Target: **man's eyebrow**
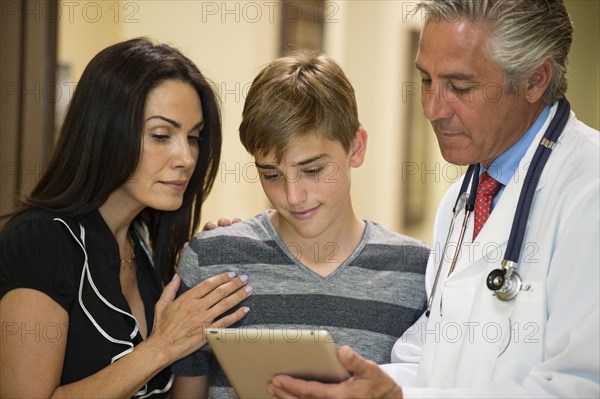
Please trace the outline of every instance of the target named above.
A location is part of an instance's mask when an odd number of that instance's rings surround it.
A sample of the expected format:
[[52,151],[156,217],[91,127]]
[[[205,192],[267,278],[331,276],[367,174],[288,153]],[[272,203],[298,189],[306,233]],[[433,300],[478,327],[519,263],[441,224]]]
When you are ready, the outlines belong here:
[[[468,81],[472,81],[476,80],[476,77],[472,74],[456,72],[457,73],[452,73],[440,74],[439,76],[444,79],[455,80]],[[420,67],[418,63],[415,63],[415,67],[421,72],[427,75],[429,75],[429,74],[424,68]]]
[[[324,153],[295,163],[290,164],[296,166],[303,166],[319,160],[328,155]],[[273,170],[273,169],[277,169],[277,165],[273,163],[262,164],[257,162],[255,162],[255,164],[257,168]]]
[[[171,119],[161,115],[154,115],[149,117],[144,121],[146,122],[152,119],[159,119],[163,120],[177,128],[181,128],[181,124]],[[203,123],[204,122],[200,122],[199,125]]]

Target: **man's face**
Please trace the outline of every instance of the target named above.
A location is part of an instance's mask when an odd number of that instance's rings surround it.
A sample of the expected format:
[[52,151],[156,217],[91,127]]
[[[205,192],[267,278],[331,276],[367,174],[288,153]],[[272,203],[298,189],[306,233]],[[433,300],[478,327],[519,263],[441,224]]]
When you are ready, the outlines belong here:
[[431,123],[437,137],[443,157],[449,162],[460,165],[478,163],[489,166],[493,160],[517,142],[533,123],[539,111],[539,105],[527,102],[524,89],[512,93],[507,90],[505,73],[491,60],[486,51],[487,47],[488,31],[485,24],[460,20],[452,22],[440,21],[427,23],[422,34],[416,65],[421,74],[422,82],[421,92],[424,115]]

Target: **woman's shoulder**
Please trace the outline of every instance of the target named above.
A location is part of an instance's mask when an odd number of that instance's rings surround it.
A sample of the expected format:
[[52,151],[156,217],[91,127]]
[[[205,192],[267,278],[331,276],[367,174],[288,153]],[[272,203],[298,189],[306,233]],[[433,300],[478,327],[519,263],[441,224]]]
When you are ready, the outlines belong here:
[[[31,288],[44,292],[60,303],[64,307],[68,306],[74,291],[75,277],[74,265],[78,263],[79,254],[74,246],[75,242],[63,224],[55,220],[59,215],[47,210],[34,208],[26,210],[12,217],[8,222],[0,234],[0,297],[13,288]],[[62,218],[70,226],[76,225],[73,218]]]

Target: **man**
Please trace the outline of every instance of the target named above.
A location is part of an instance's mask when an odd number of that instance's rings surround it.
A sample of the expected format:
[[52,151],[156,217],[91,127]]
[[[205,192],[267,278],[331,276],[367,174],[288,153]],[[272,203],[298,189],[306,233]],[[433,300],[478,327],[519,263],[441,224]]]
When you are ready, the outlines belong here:
[[[600,393],[599,304],[600,180],[599,133],[578,121],[572,112],[556,144],[544,140],[543,145],[554,149],[536,183],[530,215],[516,224],[526,226],[517,269],[523,283],[515,298],[505,301],[485,285],[489,272],[501,268],[515,214],[520,194],[529,182],[524,179],[529,168],[535,168],[533,157],[566,91],[566,61],[572,38],[572,25],[562,0],[535,1],[531,0],[433,0],[420,3],[426,19],[416,63],[422,77],[422,102],[425,116],[431,121],[444,159],[459,165],[476,164],[482,169],[474,218],[470,217],[461,247],[457,227],[449,239],[449,249],[443,260],[431,254],[426,277],[427,290],[432,299],[429,316],[425,315],[398,340],[392,352],[393,364],[380,367],[366,361],[348,347],[340,348],[339,358],[354,377],[342,383],[329,385],[277,376],[267,389],[276,398],[312,397],[316,398],[493,397],[598,397]],[[444,247],[452,212],[462,181],[452,187],[440,205],[434,231],[434,242]],[[438,266],[442,268],[436,290],[433,286]],[[463,220],[464,210],[460,207],[456,224]],[[455,266],[450,266],[458,246]]]

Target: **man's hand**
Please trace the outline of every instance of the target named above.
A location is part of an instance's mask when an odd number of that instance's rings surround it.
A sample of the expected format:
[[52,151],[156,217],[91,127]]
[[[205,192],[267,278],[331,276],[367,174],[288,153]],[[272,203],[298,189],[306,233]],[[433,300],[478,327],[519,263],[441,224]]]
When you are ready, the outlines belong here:
[[210,221],[205,224],[203,228],[203,231],[212,230],[218,227],[226,227],[239,222],[241,221],[241,219],[236,217],[230,220],[226,218],[220,218],[216,225],[214,222]]
[[342,365],[352,373],[352,377],[338,384],[326,384],[298,379],[287,376],[275,376],[266,389],[274,398],[283,399],[315,398],[324,399],[379,398],[402,399],[402,390],[378,365],[371,361],[366,360],[347,346],[342,346],[337,353]]

